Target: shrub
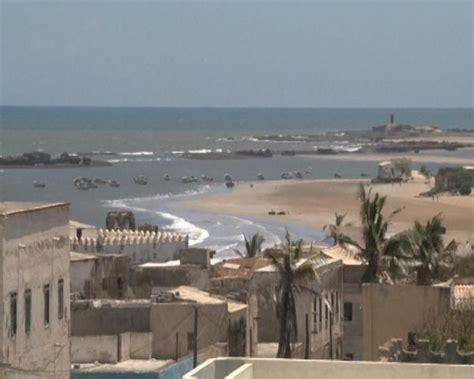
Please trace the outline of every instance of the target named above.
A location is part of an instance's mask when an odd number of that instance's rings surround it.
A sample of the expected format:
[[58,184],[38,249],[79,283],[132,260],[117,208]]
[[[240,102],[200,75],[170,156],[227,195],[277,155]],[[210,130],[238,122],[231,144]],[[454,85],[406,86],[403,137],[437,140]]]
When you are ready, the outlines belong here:
[[459,194],[463,196],[466,196],[471,194],[472,189],[470,184],[465,182],[466,183],[461,184],[458,190]]

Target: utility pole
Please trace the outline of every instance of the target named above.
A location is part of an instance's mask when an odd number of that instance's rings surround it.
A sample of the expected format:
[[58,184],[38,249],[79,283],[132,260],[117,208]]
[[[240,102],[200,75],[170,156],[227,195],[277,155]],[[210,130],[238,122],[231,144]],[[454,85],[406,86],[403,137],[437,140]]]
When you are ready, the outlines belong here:
[[309,344],[310,340],[309,335],[309,315],[310,314],[306,313],[305,322],[306,332],[305,351],[305,359],[309,359]]
[[197,367],[197,360],[198,344],[197,339],[198,341],[198,308],[196,305],[194,308],[194,333],[193,360],[193,368]]

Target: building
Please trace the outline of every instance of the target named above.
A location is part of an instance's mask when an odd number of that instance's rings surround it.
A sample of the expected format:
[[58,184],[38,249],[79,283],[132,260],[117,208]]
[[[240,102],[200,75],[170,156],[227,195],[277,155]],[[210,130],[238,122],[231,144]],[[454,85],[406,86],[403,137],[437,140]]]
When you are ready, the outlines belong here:
[[119,299],[124,299],[128,297],[128,277],[129,273],[128,256],[121,254],[90,254],[70,252],[70,289],[72,297],[78,299],[94,299],[98,298]]
[[203,290],[207,290],[210,284],[209,277],[209,269],[211,266],[211,258],[216,252],[208,249],[188,248],[180,251],[179,255],[179,259],[162,263],[151,262],[131,267],[130,284],[135,298],[150,298],[153,288],[160,287],[167,287],[190,286]]
[[[308,332],[310,345],[307,349],[311,358],[342,358],[342,343],[343,327],[342,320],[343,266],[341,260],[336,260],[319,253],[307,258],[302,259],[297,263],[311,262],[318,277],[309,283],[305,283],[306,290],[298,292],[296,299],[296,309],[298,330],[297,341],[305,343]],[[258,329],[258,339],[259,343],[258,354],[262,351],[259,346],[263,343],[273,344],[274,348],[273,356],[276,356],[276,348],[279,337],[279,324],[276,311],[277,306],[275,293],[279,282],[279,274],[269,260],[252,258],[239,259],[227,260],[214,269],[216,276],[211,281],[211,292],[227,295],[233,295],[243,293],[249,298],[255,296],[258,312],[254,327]],[[309,327],[307,332],[305,326],[307,316],[309,320]]]
[[[198,327],[197,347],[199,351],[214,348],[220,344],[228,345],[228,350],[238,355],[250,354],[251,346],[249,314],[249,307],[245,304],[227,299],[216,297],[192,287],[180,286],[181,287],[154,290],[151,299],[133,300],[80,300],[72,302],[72,363],[85,363],[89,362],[114,363],[128,359],[145,359],[150,358],[164,360],[172,359],[176,361],[192,353],[194,348],[195,327]],[[138,351],[138,346],[143,348],[140,356],[130,356],[130,351]]]
[[378,165],[378,170],[377,177],[375,181],[381,182],[400,181],[411,177],[411,160],[403,158],[401,159],[394,159],[381,162]]
[[76,236],[71,239],[71,250],[80,253],[105,254],[125,254],[129,259],[130,265],[142,264],[148,262],[164,262],[178,258],[180,250],[184,249],[188,247],[188,236],[183,234],[168,232],[165,231],[159,232],[124,230],[105,230],[99,229],[96,238],[92,237]]
[[446,364],[415,364],[375,362],[354,362],[319,360],[275,359],[241,358],[229,358],[210,359],[183,376],[183,379],[218,379],[225,378],[246,379],[261,378],[284,379],[290,378],[307,379],[313,378],[328,379],[336,378],[341,379],[398,379],[402,378],[431,379],[472,379],[474,372],[474,366]]
[[337,245],[332,247],[323,249],[322,252],[332,258],[341,260],[343,263],[343,325],[342,359],[347,360],[362,360],[362,351],[363,353],[362,340],[363,335],[362,326],[362,292],[361,279],[365,271],[367,266],[362,260],[357,257],[357,250],[348,246],[345,248]]
[[0,366],[6,368],[7,377],[30,377],[35,375],[44,378],[68,378],[70,370],[69,337],[70,318],[69,295],[69,205],[65,203],[56,203],[52,204],[3,202],[0,206],[0,293],[1,297],[0,316]]

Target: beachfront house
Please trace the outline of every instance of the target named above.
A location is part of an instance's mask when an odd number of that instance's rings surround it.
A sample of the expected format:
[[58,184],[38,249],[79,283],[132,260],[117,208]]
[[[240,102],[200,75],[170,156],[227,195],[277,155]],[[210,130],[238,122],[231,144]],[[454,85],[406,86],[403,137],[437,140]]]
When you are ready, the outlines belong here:
[[384,161],[379,163],[378,166],[377,181],[400,181],[405,179],[411,177],[411,160],[403,158],[401,159],[395,159]]

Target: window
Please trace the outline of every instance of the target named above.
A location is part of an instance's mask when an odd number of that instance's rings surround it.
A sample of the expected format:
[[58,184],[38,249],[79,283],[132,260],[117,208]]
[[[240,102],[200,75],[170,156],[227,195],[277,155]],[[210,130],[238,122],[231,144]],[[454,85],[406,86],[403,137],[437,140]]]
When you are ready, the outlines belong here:
[[63,279],[59,279],[58,282],[58,318],[59,320],[63,319],[64,313],[64,281]]
[[50,286],[51,285],[47,284],[43,286],[43,297],[44,313],[43,311],[44,317],[44,326],[48,326],[50,322]]
[[193,351],[194,347],[194,333],[188,333],[187,335],[187,339],[188,351]]
[[328,302],[328,297],[326,294],[325,301],[325,327],[327,330],[328,326],[328,317],[329,313]]
[[343,317],[344,315],[344,321],[352,321],[353,314],[352,303],[348,302],[344,302],[344,312]]
[[313,310],[312,308],[313,314],[313,332],[317,333],[318,331],[318,296],[315,296],[314,300],[313,301]]
[[11,336],[15,336],[17,331],[17,294],[18,293],[14,292],[10,294],[10,334]]
[[351,353],[346,353],[344,359],[345,360],[351,360],[351,362],[354,358],[353,359],[353,354]]
[[320,297],[318,297],[318,312],[320,331],[322,328],[322,298]]
[[118,277],[117,280],[117,295],[118,299],[122,299],[123,297],[123,282],[121,277]]
[[24,322],[25,334],[27,334],[28,335],[31,330],[31,306],[32,302],[31,297],[31,289],[26,289],[24,295],[24,314],[25,312]]

